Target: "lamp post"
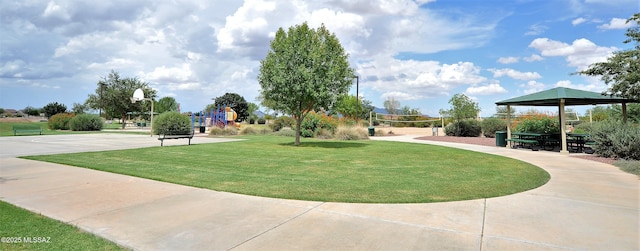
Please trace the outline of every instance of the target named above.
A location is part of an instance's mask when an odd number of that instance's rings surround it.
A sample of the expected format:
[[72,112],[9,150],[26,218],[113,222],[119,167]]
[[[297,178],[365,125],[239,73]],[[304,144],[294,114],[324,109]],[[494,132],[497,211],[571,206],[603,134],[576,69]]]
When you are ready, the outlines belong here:
[[147,100],[151,102],[151,112],[150,131],[150,136],[153,136],[153,128],[154,108],[154,104],[153,99],[149,98],[144,98],[144,94],[142,90],[142,89],[139,88],[135,90],[132,99],[131,97],[131,102],[134,103],[138,102],[136,101]]
[[356,104],[356,126],[359,126],[359,113],[360,109],[359,94],[359,77],[358,75],[354,75],[354,76],[356,80],[356,99],[357,103]]

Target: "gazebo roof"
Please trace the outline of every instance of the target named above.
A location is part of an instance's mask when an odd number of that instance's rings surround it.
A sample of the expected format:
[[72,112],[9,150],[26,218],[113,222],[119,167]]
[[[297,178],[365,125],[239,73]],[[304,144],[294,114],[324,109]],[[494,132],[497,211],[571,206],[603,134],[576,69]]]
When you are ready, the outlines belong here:
[[617,96],[610,96],[599,93],[560,87],[526,95],[505,100],[496,102],[496,105],[527,106],[558,106],[561,99],[564,99],[567,106],[578,105],[612,104],[621,103],[638,103],[638,100],[628,99]]

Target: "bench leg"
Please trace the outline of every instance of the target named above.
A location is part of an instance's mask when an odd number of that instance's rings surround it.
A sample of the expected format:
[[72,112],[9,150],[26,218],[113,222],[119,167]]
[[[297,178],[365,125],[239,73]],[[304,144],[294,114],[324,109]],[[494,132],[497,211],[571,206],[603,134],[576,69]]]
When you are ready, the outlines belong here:
[[188,141],[188,145],[190,145],[191,138],[189,138]]

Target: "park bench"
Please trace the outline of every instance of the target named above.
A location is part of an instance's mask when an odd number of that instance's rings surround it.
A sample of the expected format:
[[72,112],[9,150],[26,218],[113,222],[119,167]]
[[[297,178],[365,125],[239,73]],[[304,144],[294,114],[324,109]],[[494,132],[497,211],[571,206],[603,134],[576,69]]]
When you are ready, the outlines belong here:
[[517,139],[512,138],[506,140],[509,141],[512,148],[516,148],[519,146],[526,146],[526,145],[530,146],[533,151],[535,151],[539,150],[539,144],[538,140],[528,139]]
[[42,129],[39,124],[26,124],[24,125],[15,125],[11,128],[13,128],[14,136],[15,136],[20,132],[26,132],[33,133],[38,132],[40,136],[41,134],[42,136]]
[[175,134],[170,132],[165,134],[159,134],[157,139],[161,141],[161,146],[163,146],[163,141],[166,139],[189,139],[188,144],[189,146],[190,144],[190,142],[194,135],[194,131],[190,131],[192,132],[189,134]]

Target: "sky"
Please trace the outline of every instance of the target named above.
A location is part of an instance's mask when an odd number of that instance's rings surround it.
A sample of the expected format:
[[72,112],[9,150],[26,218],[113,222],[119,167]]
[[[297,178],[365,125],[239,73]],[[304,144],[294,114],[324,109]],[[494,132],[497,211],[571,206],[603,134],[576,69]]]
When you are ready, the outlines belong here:
[[[323,24],[336,35],[348,53],[350,63],[359,77],[359,95],[381,108],[386,100],[392,98],[427,115],[438,116],[439,109],[450,109],[448,101],[454,94],[463,93],[479,104],[482,116],[491,116],[497,111],[494,102],[559,86],[598,92],[606,90],[607,86],[597,78],[570,74],[587,68],[590,64],[605,61],[612,52],[630,48],[633,44],[624,44],[627,19],[640,10],[638,0],[313,0],[186,0],[180,1],[138,0],[85,1],[79,0],[16,0],[0,2],[0,107],[7,109],[22,109],[28,106],[42,107],[51,102],[63,103],[70,109],[74,103],[82,103],[96,90],[98,81],[114,70],[124,77],[137,77],[157,91],[158,97],[174,97],[183,111],[200,111],[216,97],[237,92],[249,102],[257,103],[260,87],[257,78],[260,65],[278,28],[286,28],[306,22],[314,28]],[[591,107],[574,107],[579,113]],[[356,81],[349,92],[355,96]],[[515,107],[519,112],[530,108]]]

